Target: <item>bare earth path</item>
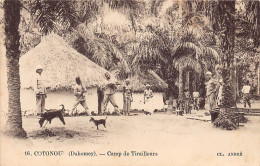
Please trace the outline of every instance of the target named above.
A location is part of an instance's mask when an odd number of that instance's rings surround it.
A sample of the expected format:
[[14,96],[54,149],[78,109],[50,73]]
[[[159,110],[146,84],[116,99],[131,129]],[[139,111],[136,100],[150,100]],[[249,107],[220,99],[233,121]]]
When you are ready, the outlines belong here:
[[[28,134],[28,140],[13,140],[8,138],[2,137],[1,142],[1,148],[5,149],[2,160],[2,165],[24,165],[28,166],[28,162],[32,162],[32,165],[42,165],[46,166],[53,165],[192,165],[251,165],[259,166],[260,162],[260,133],[259,129],[260,121],[260,117],[249,117],[249,122],[235,131],[227,131],[214,128],[210,122],[206,122],[194,120],[189,120],[186,116],[182,116],[158,114],[154,114],[150,116],[141,115],[137,116],[109,116],[107,120],[107,130],[102,125],[98,132],[93,123],[89,122],[90,117],[65,117],[66,125],[64,126],[58,119],[54,119],[52,123],[48,128],[53,136],[42,135],[44,130],[40,129],[37,118],[27,117],[23,117],[23,125]],[[98,155],[93,157],[87,156],[69,156],[69,151],[80,152],[94,152]],[[37,156],[42,153],[37,151],[55,151],[63,151],[62,156]],[[157,156],[132,156],[131,151],[154,153]],[[238,153],[242,152],[242,156],[228,156],[229,151]],[[107,156],[111,152],[117,152],[116,156]],[[130,152],[130,156],[123,156],[124,151]],[[25,151],[30,151],[31,156],[25,156]],[[217,153],[221,153],[226,156],[217,156]],[[103,117],[94,117],[98,119]]]

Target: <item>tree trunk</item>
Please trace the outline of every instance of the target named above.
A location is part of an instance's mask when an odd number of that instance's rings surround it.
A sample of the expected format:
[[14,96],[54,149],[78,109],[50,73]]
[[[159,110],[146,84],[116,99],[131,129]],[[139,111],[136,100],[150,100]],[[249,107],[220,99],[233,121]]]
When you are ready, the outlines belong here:
[[[176,94],[178,94],[175,84],[176,81],[177,71],[172,65],[172,64],[168,63],[166,68],[163,69],[165,69],[164,73],[167,79],[166,80],[168,81],[166,81],[168,85],[167,92],[164,93],[167,93],[166,97],[168,100],[168,107],[167,112],[168,114],[172,114],[173,108],[173,101],[175,97],[176,99]],[[172,60],[168,61],[171,62],[172,62]]]
[[20,35],[18,30],[20,19],[20,8],[21,4],[19,0],[5,0],[4,3],[5,30],[6,39],[5,37],[7,65],[7,79],[9,99],[8,102],[8,117],[5,130],[5,135],[16,137],[25,138],[27,135],[22,126],[21,104],[20,103],[20,85],[19,64],[19,60],[20,54],[19,45]]
[[184,67],[180,66],[179,69],[179,94],[178,98],[180,105],[180,110],[181,110],[185,109],[183,108],[184,96]]
[[198,89],[200,96],[200,103],[199,105],[200,109],[205,109],[205,105],[206,93],[205,76],[206,75],[202,74],[199,81],[200,81],[199,86],[199,91]]
[[184,67],[181,67],[180,65],[179,70],[179,95],[178,99],[181,100],[183,100],[184,96],[184,81],[183,83],[184,79],[183,81],[184,69]]
[[219,18],[220,31],[221,49],[221,60],[223,67],[223,71],[222,75],[224,84],[223,89],[223,101],[222,105],[224,108],[228,108],[236,106],[235,95],[235,86],[234,81],[235,83],[234,56],[235,32],[235,21],[234,17],[235,13],[235,1],[219,1],[219,10],[220,10],[219,14],[220,14]]
[[97,90],[98,100],[98,114],[101,114],[102,113],[101,106],[104,96],[103,92],[98,86]]
[[172,110],[173,112],[173,107],[174,93],[174,82],[169,82],[168,85],[168,90],[167,88],[168,94],[168,100],[169,98],[168,103],[167,113],[169,114],[173,114]]

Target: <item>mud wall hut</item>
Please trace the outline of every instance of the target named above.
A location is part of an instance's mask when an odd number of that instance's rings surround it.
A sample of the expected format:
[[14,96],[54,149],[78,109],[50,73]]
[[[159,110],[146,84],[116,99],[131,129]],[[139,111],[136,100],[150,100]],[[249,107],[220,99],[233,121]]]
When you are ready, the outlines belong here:
[[[131,108],[134,109],[141,109],[145,108],[143,102],[144,98],[143,93],[146,87],[146,84],[150,84],[152,89],[154,93],[154,96],[152,100],[154,101],[153,104],[152,108],[157,109],[161,109],[164,107],[163,98],[163,94],[164,90],[168,87],[168,84],[157,75],[154,71],[150,70],[133,75],[130,79],[131,85],[131,86],[133,90],[133,100]],[[125,81],[123,80],[119,80],[119,81],[121,85],[118,86],[118,91],[115,95],[116,100],[119,107],[121,110],[123,107],[123,95],[122,90],[123,92],[123,86],[125,85]],[[107,108],[111,110],[113,110],[113,108],[111,104],[109,104]],[[113,71],[110,72],[113,74]]]
[[[73,87],[75,84],[75,80],[76,76],[80,76],[81,80],[83,84],[88,90],[86,96],[87,101],[90,111],[98,112],[98,107],[97,86],[103,85],[106,81],[104,75],[107,71],[103,68],[93,62],[86,57],[79,53],[75,50],[59,36],[55,34],[50,34],[50,35],[43,37],[40,43],[36,47],[32,49],[21,57],[20,62],[21,91],[21,101],[22,111],[35,109],[36,100],[35,95],[33,89],[35,81],[36,72],[35,71],[37,65],[41,65],[43,67],[43,71],[42,75],[46,87],[48,92],[46,100],[46,109],[59,108],[59,104],[64,104],[66,109],[71,110],[72,106],[75,101],[75,98],[73,94]],[[79,106],[78,109],[83,111],[83,107]]]

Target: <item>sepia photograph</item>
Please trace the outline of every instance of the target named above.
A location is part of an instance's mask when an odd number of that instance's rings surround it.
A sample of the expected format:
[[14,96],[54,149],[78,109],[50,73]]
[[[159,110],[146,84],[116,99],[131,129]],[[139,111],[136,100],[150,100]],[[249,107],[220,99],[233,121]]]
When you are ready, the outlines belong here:
[[155,166],[260,166],[260,0],[0,0],[0,166]]

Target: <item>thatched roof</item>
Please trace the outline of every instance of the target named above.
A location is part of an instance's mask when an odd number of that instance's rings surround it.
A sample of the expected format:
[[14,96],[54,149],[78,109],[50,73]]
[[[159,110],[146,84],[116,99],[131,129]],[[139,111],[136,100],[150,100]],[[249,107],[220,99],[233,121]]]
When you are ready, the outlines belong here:
[[[136,75],[130,78],[131,86],[132,87],[134,92],[142,92],[144,91],[146,87],[145,86],[146,84],[150,84],[153,91],[161,92],[166,88],[168,87],[168,84],[157,75],[154,71],[149,70],[144,72],[143,72]],[[122,90],[125,83],[124,81],[120,81],[122,85],[118,86],[119,91],[121,91]]]
[[53,91],[57,90],[66,89],[71,89],[75,83],[75,77],[80,76],[83,83],[86,87],[91,87],[104,84],[106,80],[104,75],[107,71],[103,68],[93,62],[86,57],[79,53],[66,43],[63,38],[55,34],[50,34],[42,39],[41,43],[31,50],[22,56],[20,60],[20,65],[21,87],[24,88],[34,88],[35,78],[36,73],[35,70],[37,65],[41,65],[44,71],[43,71],[42,75],[45,81],[45,86],[49,88]]

